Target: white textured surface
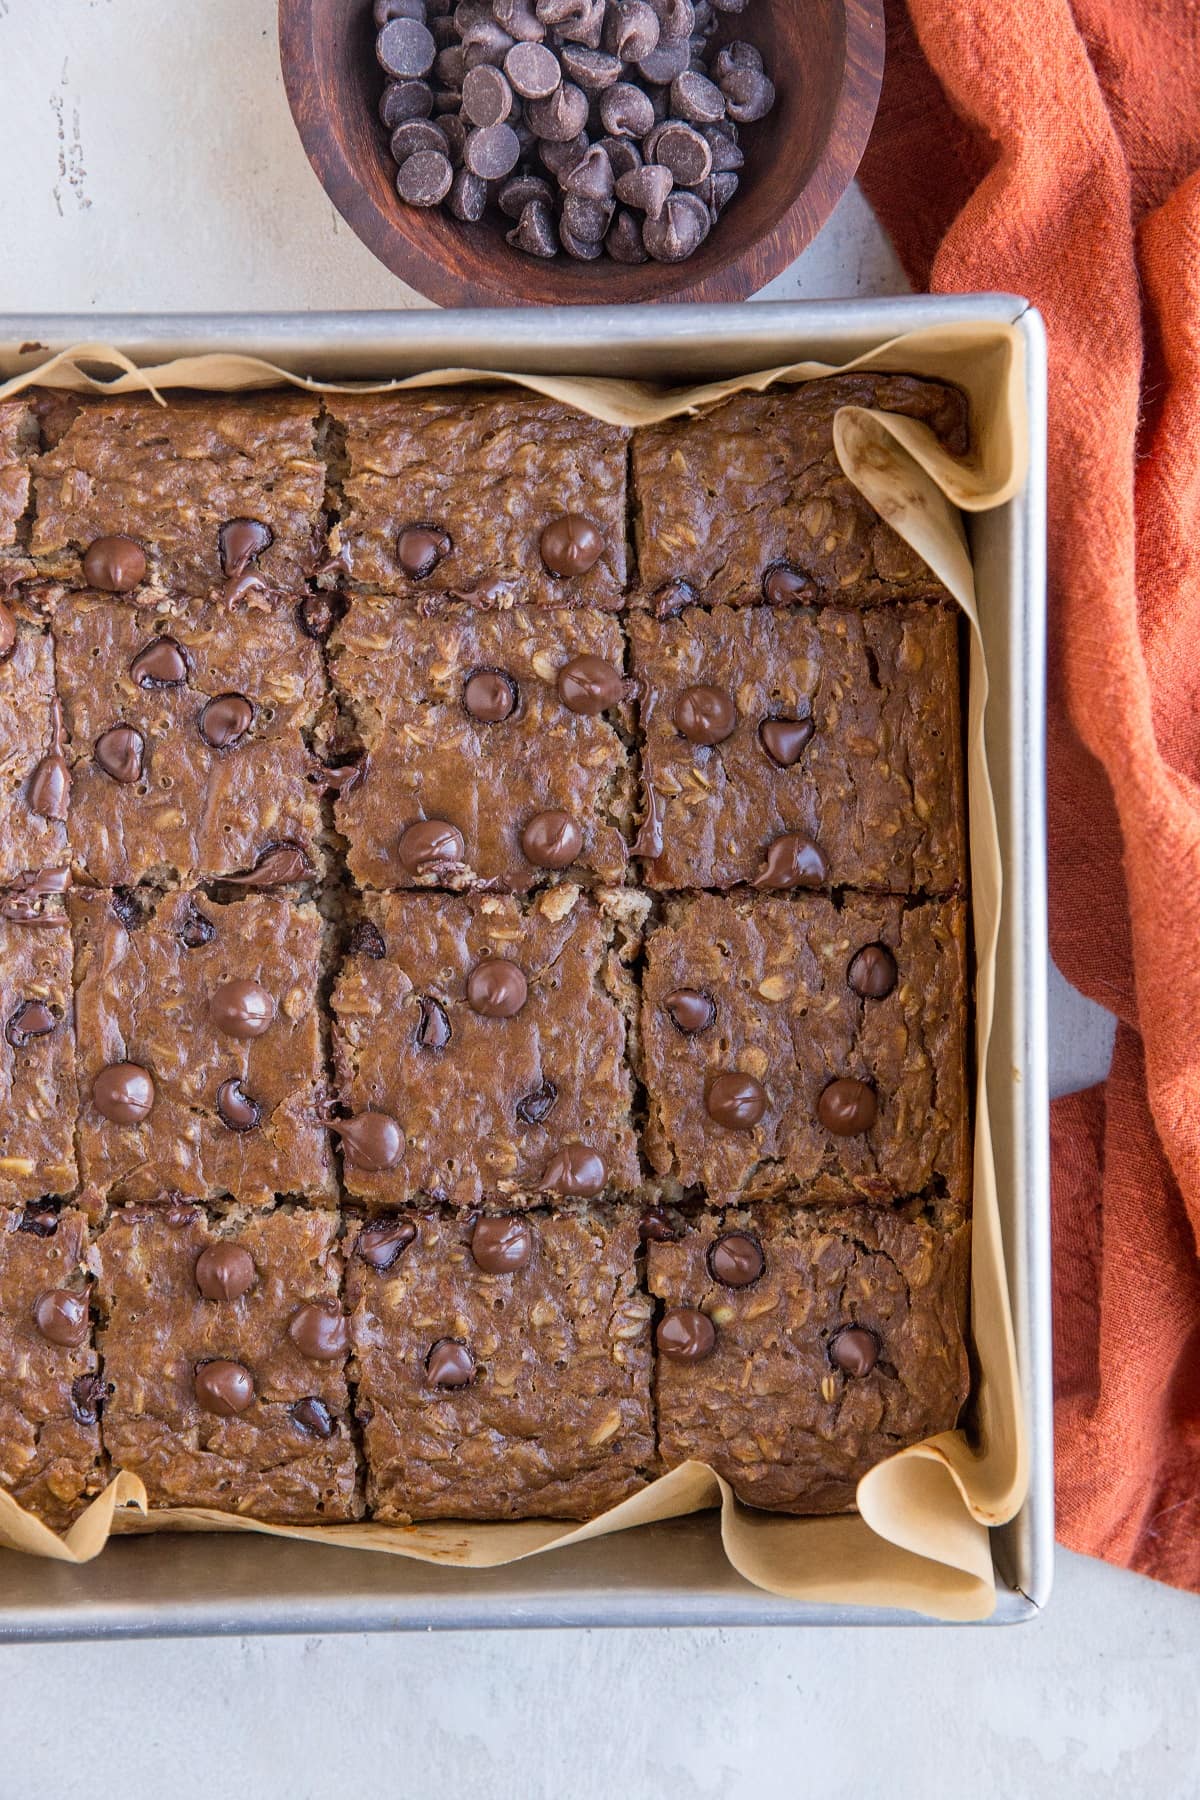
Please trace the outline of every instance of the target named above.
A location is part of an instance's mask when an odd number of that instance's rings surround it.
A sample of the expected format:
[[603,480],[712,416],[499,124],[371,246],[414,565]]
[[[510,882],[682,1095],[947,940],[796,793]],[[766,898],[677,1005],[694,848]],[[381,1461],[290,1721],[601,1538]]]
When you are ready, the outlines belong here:
[[[595,1800],[717,1797],[925,1800],[938,1795],[1190,1798],[1200,1791],[1200,1602],[1064,1554],[1049,1615],[1014,1632],[579,1633],[58,1647],[0,1651],[0,1800],[46,1791],[63,1800],[168,1794],[175,1800],[322,1800],[337,1791],[465,1800]],[[421,303],[372,259],[338,218],[309,171],[289,119],[276,67],[273,0],[0,0],[0,169],[4,170],[0,310],[384,307]],[[852,190],[809,252],[767,292],[781,298],[901,291],[904,278],[860,195]],[[1098,1078],[1107,1064],[1111,1024],[1053,977],[1052,1050],[1055,1092]]]

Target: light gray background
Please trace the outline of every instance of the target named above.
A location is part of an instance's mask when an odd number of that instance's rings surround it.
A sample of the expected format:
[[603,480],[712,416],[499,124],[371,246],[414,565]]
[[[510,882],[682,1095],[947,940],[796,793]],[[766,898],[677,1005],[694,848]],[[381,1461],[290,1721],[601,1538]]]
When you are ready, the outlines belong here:
[[[569,1633],[71,1646],[0,1650],[0,1800],[47,1792],[62,1800],[169,1794],[172,1800],[320,1800],[338,1790],[463,1800],[592,1800],[720,1797],[925,1800],[940,1796],[1194,1796],[1200,1789],[1200,1601],[1062,1553],[1056,1594],[1044,1619],[1016,1630]],[[365,308],[423,304],[372,259],[336,215],[311,174],[290,123],[277,70],[273,0],[0,0],[0,310]],[[766,294],[782,298],[902,291],[904,278],[860,195],[851,190],[816,243]],[[1108,1021],[1053,977],[1051,1018],[1054,1091],[1065,1092],[1103,1074],[1112,1041]]]

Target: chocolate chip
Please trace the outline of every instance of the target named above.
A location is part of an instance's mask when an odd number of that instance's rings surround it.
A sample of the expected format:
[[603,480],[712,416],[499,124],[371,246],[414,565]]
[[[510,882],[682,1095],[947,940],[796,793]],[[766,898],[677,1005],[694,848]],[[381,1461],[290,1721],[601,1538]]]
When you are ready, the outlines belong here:
[[453,90],[453,103],[457,103],[466,71],[465,53],[460,43],[451,42],[438,50],[433,69],[435,84],[435,108],[444,96],[437,89]]
[[250,871],[222,875],[221,880],[227,884],[252,889],[266,889],[309,879],[315,871],[303,847],[289,840],[267,845],[259,855]]
[[476,1369],[475,1360],[469,1348],[457,1339],[446,1338],[437,1341],[431,1348],[426,1359],[426,1369],[430,1380],[436,1387],[459,1388],[467,1386],[474,1380]]
[[216,1100],[217,1111],[223,1123],[230,1129],[239,1133],[248,1132],[257,1128],[261,1124],[262,1110],[261,1104],[246,1092],[241,1077],[232,1077],[221,1083],[217,1089]]
[[403,164],[411,157],[421,152],[430,152],[442,156],[449,156],[449,144],[447,136],[440,122],[419,119],[404,122],[395,129],[390,140],[391,155],[397,164]]
[[65,738],[60,702],[56,697],[51,703],[51,743],[48,752],[39,760],[30,777],[26,794],[26,803],[32,813],[56,822],[63,822],[67,818],[71,783],[70,769],[64,754]]
[[288,1325],[288,1336],[304,1356],[312,1360],[333,1361],[343,1358],[349,1349],[349,1327],[344,1314],[335,1301],[303,1303],[294,1313]]
[[524,1219],[509,1217],[483,1217],[477,1220],[472,1232],[470,1246],[474,1261],[484,1272],[496,1275],[513,1273],[527,1266],[533,1252],[533,1234],[530,1226]]
[[382,123],[389,132],[404,121],[428,117],[433,109],[433,93],[427,82],[417,79],[388,82],[379,104],[379,115]]
[[769,604],[790,604],[802,600],[810,591],[810,581],[800,571],[785,563],[780,563],[765,571],[762,586],[764,597]]
[[194,1269],[195,1284],[203,1298],[215,1303],[236,1301],[248,1293],[256,1284],[258,1277],[253,1257],[243,1245],[227,1242],[209,1244],[198,1256]]
[[462,39],[465,67],[468,74],[478,67],[492,65],[498,66],[502,64],[508,49],[512,47],[513,39],[490,14],[484,14],[464,29]]
[[657,47],[660,35],[660,22],[652,7],[643,0],[622,0],[609,8],[605,24],[604,44],[613,54],[625,62],[640,63]]
[[757,122],[765,117],[775,105],[776,93],[772,80],[759,68],[737,67],[730,70],[720,78],[720,89],[728,116],[740,124]]
[[464,683],[463,705],[469,715],[485,723],[499,723],[509,718],[517,706],[518,694],[517,685],[513,678],[504,672],[496,669],[481,669],[472,672]]
[[568,1142],[553,1156],[543,1172],[539,1183],[540,1191],[581,1198],[594,1198],[602,1191],[607,1180],[607,1169],[602,1157],[594,1150],[578,1142]]
[[542,561],[551,574],[563,578],[586,574],[596,563],[604,551],[604,536],[589,518],[579,513],[566,513],[550,521],[542,530],[539,545]]
[[121,1062],[101,1068],[94,1081],[92,1089],[92,1103],[101,1116],[114,1123],[124,1126],[139,1124],[149,1115],[155,1101],[155,1088],[152,1078],[145,1069],[135,1063]]
[[733,1130],[751,1130],[762,1118],[767,1106],[767,1096],[760,1082],[752,1076],[740,1071],[732,1070],[723,1072],[710,1079],[705,1092],[705,1105],[709,1116],[722,1127]]
[[406,1248],[414,1242],[417,1236],[417,1226],[410,1220],[393,1216],[372,1222],[361,1230],[355,1246],[356,1254],[377,1272],[384,1273],[392,1267]]
[[726,108],[724,95],[719,87],[702,74],[687,68],[671,81],[670,98],[672,112],[685,121],[713,123],[725,117]]
[[711,223],[707,210],[697,197],[685,191],[675,190],[668,199],[658,220],[648,219],[643,227],[643,243],[650,255],[658,261],[673,262],[684,260],[695,252],[708,234]]
[[148,643],[131,662],[130,673],[137,686],[148,689],[180,685],[186,682],[188,674],[188,661],[182,648],[172,636],[159,636]]
[[588,116],[589,105],[587,95],[573,83],[564,82],[548,97],[526,101],[525,118],[537,137],[550,143],[565,144],[572,142],[584,131]]
[[533,200],[526,204],[521,213],[518,225],[506,235],[506,242],[528,254],[546,258],[556,256],[558,245],[553,213],[548,203],[541,200]]
[[719,50],[713,62],[713,77],[719,82],[732,71],[740,68],[763,69],[763,60],[761,54],[753,45],[742,41],[733,41]]
[[487,63],[482,63],[470,69],[464,78],[462,93],[462,114],[471,124],[482,128],[497,125],[508,119],[513,107],[513,92],[508,81],[499,69]]
[[600,118],[605,132],[612,137],[644,138],[655,123],[653,107],[649,97],[643,89],[628,82],[618,82],[603,93],[599,103]]
[[376,57],[386,73],[397,79],[408,79],[423,76],[432,68],[437,48],[430,32],[419,19],[403,17],[390,20],[380,31],[376,41]]
[[227,577],[235,578],[246,572],[273,543],[273,531],[264,522],[250,518],[237,518],[222,524],[218,532],[218,547],[222,570]]
[[642,1243],[664,1243],[677,1241],[680,1234],[666,1209],[661,1206],[655,1205],[644,1209],[639,1222],[639,1238]]
[[543,1123],[553,1110],[558,1097],[557,1085],[549,1079],[544,1079],[537,1088],[522,1097],[516,1104],[516,1115],[520,1122],[531,1125],[538,1125]]
[[585,43],[598,48],[603,27],[605,7],[604,0],[536,0],[536,14],[546,26],[556,27],[559,40]]
[[197,909],[193,901],[188,914],[179,928],[178,936],[185,948],[192,950],[200,948],[211,942],[216,937],[216,928],[212,921]]
[[463,862],[465,848],[462,836],[452,824],[440,819],[418,820],[404,829],[398,842],[397,855],[401,866],[408,874],[422,878],[441,873]]
[[614,171],[611,161],[599,146],[594,146],[565,175],[561,183],[564,193],[572,198],[597,203],[610,209],[614,188]]
[[579,855],[583,846],[582,833],[576,821],[567,813],[554,808],[534,814],[527,822],[520,833],[521,848],[528,861],[536,867],[560,870],[570,865]]
[[227,1418],[239,1415],[248,1409],[255,1399],[254,1382],[249,1370],[239,1363],[222,1359],[215,1359],[197,1365],[194,1375],[194,1389],[197,1402],[201,1409],[215,1416]]
[[37,1298],[33,1311],[34,1321],[39,1332],[47,1341],[63,1348],[79,1348],[89,1335],[89,1314],[86,1296],[67,1289],[52,1289],[44,1292]]
[[878,1107],[876,1093],[872,1086],[860,1079],[844,1077],[832,1081],[822,1090],[817,1103],[817,1115],[821,1124],[834,1135],[845,1137],[864,1134],[870,1130],[876,1122]]
[[538,144],[538,154],[545,167],[560,180],[586,153],[591,146],[585,132],[581,131],[577,136],[561,142],[542,139]]
[[326,594],[312,594],[298,604],[296,611],[297,625],[306,637],[319,642],[326,639],[333,627],[335,616],[333,602]]
[[385,941],[377,926],[369,920],[358,920],[352,928],[346,946],[346,955],[351,956],[363,956],[373,959],[382,959],[386,954]]
[[[450,206],[455,190],[455,182],[459,175],[470,176],[471,172],[463,166],[464,155],[469,126],[459,113],[443,112],[436,122],[445,142],[446,153],[456,174],[446,203]],[[477,192],[479,177],[470,177],[475,185],[471,192]]]
[[723,690],[707,685],[697,685],[684,690],[676,701],[672,716],[677,729],[690,741],[698,745],[710,746],[726,740],[737,726],[737,709],[731,696]]
[[694,0],[648,0],[659,20],[661,39],[676,40],[689,38],[696,29],[696,16]]
[[398,169],[395,184],[399,197],[411,206],[430,207],[437,205],[448,193],[453,180],[453,169],[448,156],[436,150],[422,150],[408,156]]
[[637,60],[639,72],[646,81],[656,85],[668,84],[689,66],[690,47],[686,36],[672,38],[660,33],[660,38],[654,49]]
[[255,716],[254,705],[245,695],[238,693],[226,693],[211,699],[202,710],[198,722],[199,735],[213,749],[228,749],[236,746],[250,728]]
[[587,94],[595,95],[610,87],[620,79],[622,72],[622,62],[618,57],[581,45],[564,45],[560,54],[564,74]]
[[348,1166],[369,1172],[385,1172],[394,1167],[400,1159],[404,1145],[403,1136],[395,1120],[383,1112],[370,1110],[343,1121],[333,1121],[330,1128],[339,1136],[344,1159]]
[[323,1440],[328,1440],[334,1435],[336,1427],[332,1414],[324,1401],[315,1396],[308,1396],[294,1403],[290,1409],[290,1416],[301,1429]]
[[515,131],[508,124],[496,123],[468,133],[463,152],[465,166],[483,180],[497,180],[509,174],[519,161],[520,147]]
[[612,170],[614,180],[634,168],[642,166],[645,159],[638,143],[630,139],[611,137],[603,137],[595,147],[603,153]]
[[5,1036],[9,1044],[16,1048],[22,1048],[34,1039],[49,1035],[57,1028],[58,1020],[44,1001],[30,999],[22,1002],[9,1018],[5,1026]]
[[114,780],[123,785],[134,785],[142,778],[145,741],[141,733],[129,726],[119,725],[108,729],[97,738],[93,750],[93,756],[97,765]]
[[477,222],[485,215],[488,193],[487,182],[463,167],[456,171],[447,203],[453,215],[464,222]]
[[560,217],[560,239],[567,248],[569,239],[578,244],[592,245],[602,241],[608,229],[614,209],[612,202],[589,199],[575,194],[567,194],[563,199]]
[[112,1389],[99,1373],[88,1373],[78,1377],[72,1382],[70,1390],[70,1401],[72,1416],[81,1427],[90,1428],[97,1424],[103,1402]]
[[673,186],[673,176],[669,169],[652,164],[638,167],[621,176],[615,185],[618,198],[627,205],[645,213],[649,219],[659,219]]
[[712,158],[712,168],[714,175],[735,172],[744,166],[744,155],[737,141],[737,127],[726,122],[715,125],[701,125],[698,129],[709,145]]
[[660,1353],[672,1360],[695,1362],[702,1360],[712,1353],[716,1342],[716,1330],[708,1315],[697,1309],[679,1307],[667,1311],[659,1322],[656,1332],[656,1344]]
[[782,891],[800,887],[818,887],[825,880],[827,872],[825,861],[818,848],[808,839],[798,834],[784,834],[774,840],[765,852],[763,869],[751,884],[757,888]]
[[878,1360],[881,1345],[875,1333],[868,1329],[851,1325],[840,1328],[829,1342],[828,1353],[831,1364],[852,1378],[864,1378],[872,1372]]
[[561,83],[561,68],[552,51],[539,42],[518,42],[506,53],[503,66],[512,88],[527,101],[549,98]]
[[765,1269],[765,1258],[761,1245],[756,1238],[745,1232],[728,1232],[717,1238],[707,1253],[707,1266],[714,1279],[725,1286],[738,1289],[750,1286],[760,1279]]
[[642,241],[641,226],[632,212],[619,209],[604,242],[611,258],[625,265],[638,265],[647,261],[648,257]]
[[545,34],[545,27],[536,14],[532,0],[493,0],[492,11],[498,23],[514,38],[526,42],[540,42]]
[[793,767],[814,735],[814,725],[812,719],[770,718],[760,722],[758,734],[763,750],[776,765],[783,768]]
[[374,0],[373,11],[374,20],[377,27],[381,28],[394,18],[414,18],[424,22],[426,17],[426,0]]
[[528,995],[528,981],[519,964],[509,958],[487,958],[474,966],[467,978],[466,994],[469,1005],[481,1018],[506,1019],[516,1016],[525,1005]]
[[558,670],[556,677],[556,690],[563,705],[573,713],[585,716],[597,716],[618,703],[624,695],[626,687],[625,679],[610,662],[596,655],[583,654],[571,659]]
[[669,120],[657,128],[646,141],[646,153],[672,174],[677,185],[688,188],[698,186],[712,171],[712,152],[706,140],[690,125]]
[[417,996],[420,1015],[416,1036],[417,1044],[422,1048],[432,1050],[442,1050],[451,1042],[452,1032],[449,1017],[442,1003],[432,996]]
[[216,1029],[234,1038],[245,1040],[257,1038],[267,1031],[274,1020],[276,1008],[274,999],[266,989],[254,980],[237,978],[223,982],[213,993],[210,1003],[210,1016]]
[[897,965],[893,953],[883,944],[875,943],[862,947],[851,960],[847,973],[847,981],[852,990],[863,997],[877,1000],[885,998],[894,990],[898,977]]
[[716,1020],[717,1010],[713,997],[705,991],[685,987],[674,990],[664,997],[662,1004],[677,1029],[687,1035],[699,1033],[711,1027]]
[[99,538],[92,542],[84,553],[82,564],[84,578],[90,587],[106,592],[121,593],[132,590],[145,578],[147,561],[143,547],[131,537],[116,535]]
[[452,550],[452,540],[446,532],[435,525],[415,524],[402,528],[397,539],[397,557],[401,570],[409,579],[418,580],[427,577]]
[[565,220],[560,218],[558,230],[559,242],[568,255],[577,260],[591,261],[599,258],[603,250],[603,239],[581,238],[571,231]]
[[543,177],[532,174],[523,173],[514,176],[500,187],[497,197],[500,208],[508,217],[519,220],[525,208],[533,201],[541,201],[549,205],[554,197],[550,185]]
[[18,1228],[18,1232],[30,1234],[40,1239],[52,1238],[57,1232],[59,1225],[59,1203],[45,1198],[26,1202]]

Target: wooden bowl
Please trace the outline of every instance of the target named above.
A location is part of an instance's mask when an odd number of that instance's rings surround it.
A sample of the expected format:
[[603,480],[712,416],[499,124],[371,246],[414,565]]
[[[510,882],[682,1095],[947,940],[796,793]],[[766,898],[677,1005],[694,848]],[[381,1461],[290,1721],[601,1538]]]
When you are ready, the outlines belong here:
[[758,47],[777,90],[777,106],[766,119],[743,130],[745,161],[740,188],[698,252],[683,264],[623,265],[607,260],[535,259],[506,244],[504,219],[464,225],[440,209],[410,208],[394,192],[395,169],[377,110],[385,80],[375,60],[372,0],[279,0],[279,34],[284,81],[294,119],[309,159],[332,201],[360,238],[387,267],[422,294],[443,305],[620,303],[679,299],[714,302],[744,299],[785,269],[812,240],[853,178],[865,146],[878,100],[884,55],[882,0],[751,0],[743,14],[727,15],[723,36],[748,39]]

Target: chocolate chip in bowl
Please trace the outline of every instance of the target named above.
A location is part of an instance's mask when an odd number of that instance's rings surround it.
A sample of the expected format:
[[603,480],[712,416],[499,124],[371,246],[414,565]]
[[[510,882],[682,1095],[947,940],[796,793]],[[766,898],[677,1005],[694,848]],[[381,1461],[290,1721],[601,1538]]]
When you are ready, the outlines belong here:
[[880,0],[835,0],[823,7],[782,6],[759,0],[467,0],[452,9],[446,0],[354,0],[280,0],[280,43],[291,109],[310,159],[335,204],[371,249],[410,285],[443,304],[619,302],[683,297],[711,300],[742,299],[784,269],[813,237],[850,181],[866,143],[881,80],[883,36]]

